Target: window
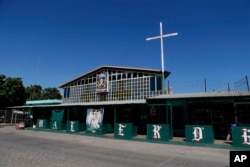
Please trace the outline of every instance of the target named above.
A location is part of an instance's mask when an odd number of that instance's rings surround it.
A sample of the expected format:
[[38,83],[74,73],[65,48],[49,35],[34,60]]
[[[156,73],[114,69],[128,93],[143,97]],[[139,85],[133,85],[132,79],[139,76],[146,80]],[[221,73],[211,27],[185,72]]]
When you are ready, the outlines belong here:
[[137,73],[133,73],[133,78],[136,78],[137,77]]
[[71,88],[67,87],[65,88],[64,89],[64,98],[69,98],[70,94],[70,89]]
[[70,94],[70,87],[68,87],[67,92],[67,98],[69,98]]
[[121,78],[121,74],[118,74],[117,76],[117,80],[120,80]]
[[155,81],[155,77],[151,77],[150,80],[150,91],[155,91],[156,89]]
[[128,77],[127,75],[128,79],[131,78],[131,73],[128,73]]
[[162,88],[162,78],[161,77],[157,77],[157,90],[161,90]]
[[116,76],[114,74],[112,77],[113,82],[114,81],[116,80]]
[[122,74],[122,79],[126,79],[126,74]]
[[64,88],[64,98],[66,98],[67,90],[67,88]]

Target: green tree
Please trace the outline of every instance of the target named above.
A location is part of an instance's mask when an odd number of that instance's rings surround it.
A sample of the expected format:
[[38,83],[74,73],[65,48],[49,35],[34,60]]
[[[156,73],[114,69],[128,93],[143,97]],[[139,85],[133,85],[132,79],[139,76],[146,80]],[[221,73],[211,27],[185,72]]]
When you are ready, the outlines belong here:
[[42,91],[43,91],[41,86],[39,85],[33,85],[26,87],[25,91],[27,95],[27,99],[25,100],[41,100],[42,98]]
[[58,89],[56,88],[46,88],[43,90],[43,94],[42,99],[61,99],[62,97]]
[[13,106],[23,105],[25,102],[26,97],[25,88],[23,85],[22,79],[20,78],[15,78],[7,77],[6,79],[6,76],[2,74],[0,74],[0,107],[1,109],[5,109],[6,107]]
[[4,109],[5,107],[5,105],[4,105],[6,102],[7,101],[4,88],[3,85],[5,81],[6,77],[5,75],[1,74],[0,75],[0,109]]
[[27,100],[35,100],[52,99],[61,99],[62,97],[58,89],[56,88],[47,88],[43,89],[42,86],[38,85],[33,85],[26,87],[26,93],[28,96],[27,95]]

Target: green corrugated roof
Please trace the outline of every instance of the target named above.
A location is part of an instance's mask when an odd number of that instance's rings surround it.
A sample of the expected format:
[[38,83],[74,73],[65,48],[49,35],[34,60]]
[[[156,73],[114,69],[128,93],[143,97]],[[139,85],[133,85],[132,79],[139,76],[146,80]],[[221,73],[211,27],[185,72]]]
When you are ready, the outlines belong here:
[[46,100],[36,100],[26,101],[26,105],[35,105],[50,104],[61,104],[62,102],[62,100],[56,99],[50,99]]

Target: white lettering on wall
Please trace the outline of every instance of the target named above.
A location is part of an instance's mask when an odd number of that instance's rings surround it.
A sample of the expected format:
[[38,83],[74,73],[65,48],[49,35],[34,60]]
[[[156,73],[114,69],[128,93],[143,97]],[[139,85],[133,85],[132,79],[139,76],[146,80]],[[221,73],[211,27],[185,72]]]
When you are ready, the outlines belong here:
[[56,130],[57,128],[57,122],[55,120],[52,127],[53,130]]
[[200,127],[193,127],[193,141],[197,141],[198,143],[202,138],[203,140],[203,135],[202,128]]
[[43,120],[39,120],[38,125],[39,128],[43,128]]
[[243,144],[246,145],[250,145],[250,129],[243,128],[242,131],[242,136],[241,136],[243,140]]
[[160,133],[161,132],[159,132],[162,127],[158,125],[153,125],[153,131],[154,135],[153,138],[158,139],[160,139],[161,138]]
[[75,132],[74,127],[75,122],[74,121],[70,121],[70,130],[71,132]]
[[124,129],[126,126],[127,125],[119,124],[118,133],[119,136],[124,136]]

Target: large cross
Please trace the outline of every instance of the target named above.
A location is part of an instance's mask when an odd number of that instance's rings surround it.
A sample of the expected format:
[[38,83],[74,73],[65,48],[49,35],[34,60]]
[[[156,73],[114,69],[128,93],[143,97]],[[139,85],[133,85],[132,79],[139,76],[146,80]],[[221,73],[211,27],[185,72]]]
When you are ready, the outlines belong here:
[[165,81],[164,70],[164,59],[163,44],[163,38],[170,37],[170,36],[174,36],[178,35],[178,33],[174,33],[168,34],[163,35],[162,24],[162,22],[160,22],[160,36],[153,37],[147,38],[146,39],[147,41],[156,39],[160,39],[161,43],[161,57],[162,73],[162,93],[164,93],[165,89],[165,84],[164,79]]

